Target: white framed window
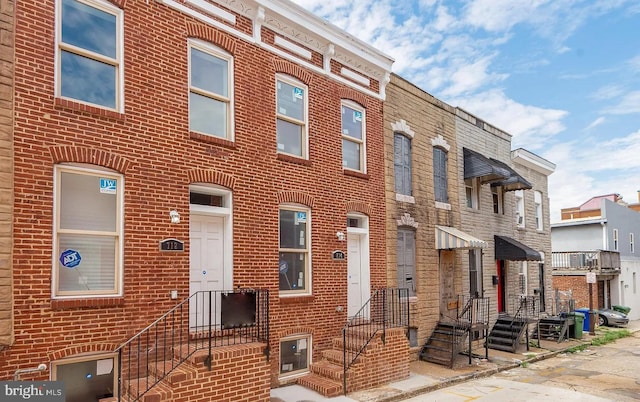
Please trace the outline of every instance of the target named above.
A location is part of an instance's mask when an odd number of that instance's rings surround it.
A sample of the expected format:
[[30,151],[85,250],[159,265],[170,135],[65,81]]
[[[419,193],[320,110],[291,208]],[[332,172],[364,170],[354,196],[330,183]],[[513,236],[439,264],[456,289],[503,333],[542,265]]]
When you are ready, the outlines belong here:
[[447,152],[445,149],[438,147],[433,147],[434,184],[435,202],[449,203],[448,194],[448,185],[447,162],[448,157]]
[[543,220],[542,197],[542,193],[539,191],[535,191],[534,194],[535,211],[536,227],[537,230],[543,230],[544,226],[543,225]]
[[123,112],[123,11],[106,0],[57,0],[56,5],[56,96]]
[[482,258],[482,253],[480,249],[471,249],[468,254],[469,258],[469,288],[471,297],[483,297],[483,279]]
[[117,380],[118,364],[117,354],[112,354],[90,355],[80,356],[56,361],[52,362],[52,381],[61,381],[67,385],[65,388],[65,396],[67,401],[96,401],[117,396],[118,384]]
[[614,251],[618,251],[619,249],[619,242],[618,231],[617,229],[613,229],[613,249]]
[[629,235],[630,251],[631,253],[635,253],[634,240],[634,233],[630,233]]
[[496,214],[504,214],[504,193],[502,187],[498,186],[491,186],[492,199],[493,211]]
[[306,159],[308,159],[308,93],[306,85],[292,77],[278,74],[276,77],[276,106],[277,152],[287,154]]
[[467,179],[463,182],[465,182],[465,186],[466,206],[473,209],[479,209],[479,188],[477,179]]
[[308,208],[293,206],[281,206],[279,212],[279,286],[280,294],[311,294],[311,271],[310,252],[311,248],[310,241],[310,211]]
[[516,204],[515,217],[516,215],[516,225],[521,228],[525,228],[525,217],[524,194],[524,190],[515,190],[514,193]]
[[527,293],[528,285],[528,271],[527,262],[525,261],[520,261],[519,264],[519,291],[520,295],[525,296],[527,296],[528,292]]
[[398,228],[397,251],[398,288],[407,288],[410,296],[416,296],[416,269],[415,258],[416,250],[415,231],[410,229],[404,229]]
[[408,137],[400,133],[394,133],[394,163],[395,189],[396,193],[411,196],[412,194],[412,168],[411,139]]
[[341,106],[341,121],[342,143],[342,160],[343,168],[361,172],[365,172],[366,168],[365,159],[366,135],[366,128],[365,109],[354,103],[343,100]]
[[280,376],[286,376],[307,373],[310,367],[312,354],[311,353],[312,347],[311,343],[312,339],[310,334],[299,334],[293,336],[287,337],[280,340]]
[[95,170],[64,165],[58,165],[55,169],[54,185],[55,189],[54,242],[52,293],[54,298],[70,296],[75,297],[116,296],[122,294],[122,257],[123,253],[122,236],[124,178],[119,174],[104,170]]
[[233,141],[234,137],[233,108],[233,59],[232,55],[214,46],[203,41],[190,39],[188,43],[189,77],[189,129],[192,131]]

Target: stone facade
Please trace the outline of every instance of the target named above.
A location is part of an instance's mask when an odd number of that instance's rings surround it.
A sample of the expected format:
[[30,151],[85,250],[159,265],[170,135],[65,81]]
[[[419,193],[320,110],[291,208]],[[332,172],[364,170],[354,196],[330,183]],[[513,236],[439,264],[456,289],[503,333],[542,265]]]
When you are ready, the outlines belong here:
[[[461,109],[457,109],[456,127],[457,135],[459,180],[461,225],[463,231],[487,242],[489,247],[482,249],[481,267],[482,271],[482,294],[491,300],[490,321],[496,320],[499,310],[506,311],[516,298],[523,293],[521,287],[521,274],[524,265],[526,276],[526,295],[538,295],[540,269],[538,261],[505,261],[505,273],[504,306],[498,306],[498,285],[494,282],[499,275],[495,253],[494,235],[508,236],[551,258],[547,176],[531,168],[512,163],[511,135],[481,120]],[[533,185],[532,189],[524,191],[525,218],[524,227],[518,227],[516,220],[516,203],[513,191],[497,191],[502,198],[502,204],[498,214],[494,212],[492,188],[490,184],[477,184],[477,203],[472,207],[468,207],[465,192],[463,147],[477,152],[488,158],[493,158],[510,166]],[[542,231],[536,230],[535,221],[534,190],[542,192],[544,225]],[[551,294],[551,266],[545,268],[544,284],[546,305],[550,306]],[[462,257],[464,291],[467,295],[469,291],[469,256]]]
[[[419,348],[428,338],[440,318],[440,294],[439,251],[435,246],[435,225],[456,226],[459,222],[458,183],[460,179],[457,152],[454,115],[455,109],[396,75],[392,75],[387,88],[387,96],[384,107],[384,119],[386,167],[386,201],[387,209],[386,232],[387,254],[387,280],[390,286],[398,285],[398,228],[405,228],[415,232],[415,296],[410,299],[412,328],[417,332],[413,352],[417,352]],[[411,140],[411,167],[412,195],[396,194],[394,170],[394,133],[402,134]],[[449,205],[441,205],[435,203],[433,155],[434,141],[450,145],[447,163]],[[449,279],[459,288],[461,278],[456,276]],[[454,253],[450,258],[458,264],[459,260]]]
[[0,142],[0,350],[12,345],[14,335],[13,320],[12,254],[13,238],[13,180],[14,176],[13,159],[13,96],[14,80],[13,76],[14,68],[14,14],[15,6],[13,0],[0,0]]

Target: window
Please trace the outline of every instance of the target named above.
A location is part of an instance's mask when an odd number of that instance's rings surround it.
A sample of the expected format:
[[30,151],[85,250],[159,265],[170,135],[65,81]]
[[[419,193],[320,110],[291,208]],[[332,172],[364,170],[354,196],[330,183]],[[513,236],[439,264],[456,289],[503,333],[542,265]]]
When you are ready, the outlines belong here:
[[492,197],[493,211],[496,214],[502,214],[504,213],[503,204],[503,197],[504,199],[502,187],[496,186],[491,186]]
[[631,253],[635,253],[634,242],[634,233],[630,233],[629,237],[630,247],[630,251]]
[[233,122],[232,117],[233,105],[232,101],[233,81],[233,59],[231,55],[202,41],[189,40],[189,130],[196,132],[226,139],[233,140]]
[[473,209],[479,209],[479,190],[478,181],[475,179],[466,179],[465,184],[466,206]]
[[516,209],[515,213],[516,217],[516,222],[517,226],[522,228],[525,227],[525,219],[524,196],[524,190],[516,190],[514,192],[516,204]]
[[114,391],[118,389],[117,376],[113,374],[118,370],[116,356],[110,354],[108,355],[95,355],[57,361],[52,363],[52,381],[62,381],[65,385],[65,393],[66,401],[95,401],[118,396]]
[[520,267],[519,268],[519,287],[520,295],[525,296],[527,296],[528,281],[527,268],[527,263],[526,261],[523,261],[519,262]]
[[122,63],[123,57],[122,44],[123,36],[122,29],[123,12],[104,0],[60,0],[58,4],[56,70],[57,77],[56,96],[72,99],[78,101],[121,111],[122,107],[123,80]]
[[364,109],[351,102],[343,101],[341,106],[342,136],[342,140],[343,168],[364,172],[365,170],[365,114]]
[[469,252],[469,288],[471,297],[482,297],[483,295],[482,265],[481,255],[481,251],[477,249],[470,249]]
[[399,133],[394,133],[394,162],[395,184],[395,192],[401,194],[412,196],[412,182],[411,159],[411,139]]
[[614,251],[618,251],[618,231],[617,229],[613,229],[613,249]]
[[121,278],[122,238],[122,203],[124,188],[123,178],[119,175],[105,171],[82,169],[69,166],[57,166],[55,172],[55,186],[56,196],[53,274],[53,296],[113,296],[122,294]]
[[543,224],[542,201],[542,193],[538,191],[535,191],[534,194],[535,209],[536,229],[539,230],[543,230]]
[[398,229],[397,259],[398,269],[398,288],[408,288],[409,294],[411,296],[415,296],[416,292],[415,279],[415,233],[413,230],[403,229]]
[[447,153],[444,149],[437,147],[433,147],[434,184],[435,201],[439,202],[448,203],[448,189],[447,166]]
[[310,336],[305,334],[306,335],[299,335],[286,338],[280,341],[280,375],[287,375],[307,372],[309,369],[311,357],[311,340]]
[[279,284],[279,288],[282,293],[310,293],[310,263],[309,253],[310,247],[309,243],[310,239],[309,226],[309,211],[303,208],[289,207],[282,207],[279,212]]
[[277,91],[277,109],[276,113],[277,119],[277,152],[283,153],[307,159],[308,158],[307,117],[307,91],[306,86],[290,77],[278,76],[276,81]]

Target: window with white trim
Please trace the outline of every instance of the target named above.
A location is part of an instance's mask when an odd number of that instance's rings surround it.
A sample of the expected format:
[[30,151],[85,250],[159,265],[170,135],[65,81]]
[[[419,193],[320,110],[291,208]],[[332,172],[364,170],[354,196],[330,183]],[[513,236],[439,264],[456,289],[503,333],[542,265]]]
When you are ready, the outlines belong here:
[[525,261],[520,261],[519,264],[519,291],[520,295],[525,296],[527,296],[528,292],[527,293],[528,283],[528,273],[527,262]]
[[122,294],[122,229],[124,181],[122,176],[113,172],[59,165],[55,169],[55,221],[53,274],[52,289],[53,297],[77,296],[114,296]]
[[448,155],[445,149],[438,147],[434,147],[433,150],[434,185],[435,201],[440,202],[447,203],[449,202],[448,195],[448,186],[447,163]]
[[301,334],[281,339],[280,344],[280,375],[293,375],[308,372],[310,367],[311,359],[311,336],[307,334]]
[[307,87],[299,81],[289,76],[281,75],[277,75],[276,80],[276,106],[277,152],[303,158],[308,160],[308,134],[307,119],[308,113],[307,108],[308,100]]
[[191,39],[189,43],[189,129],[192,131],[233,141],[233,59],[232,55],[218,48],[203,41]]
[[536,229],[539,230],[543,230],[543,221],[542,198],[542,193],[539,191],[535,191],[534,194],[535,209]]
[[504,206],[503,208],[504,200],[504,193],[502,187],[498,186],[491,186],[492,199],[493,209],[494,214],[504,214]]
[[634,240],[634,233],[630,233],[629,235],[630,251],[631,253],[635,253]]
[[311,275],[310,260],[310,210],[306,208],[293,206],[281,206],[279,212],[279,289],[281,294],[310,294],[310,279]]
[[394,163],[395,189],[396,193],[411,196],[412,194],[412,182],[411,139],[408,137],[400,133],[394,133]]
[[344,168],[361,172],[365,172],[365,141],[366,137],[365,110],[360,106],[352,102],[343,100],[341,106],[342,150],[342,164]]
[[469,258],[469,288],[471,297],[483,297],[483,281],[482,258],[481,259],[482,253],[480,249],[470,249],[468,254]]
[[398,228],[397,256],[398,284],[398,288],[407,288],[410,296],[415,296],[416,292],[416,276],[415,255],[416,251],[415,242],[415,231],[410,229],[406,229]]
[[466,206],[473,209],[479,209],[479,189],[478,180],[474,178],[475,179],[467,179],[463,182],[465,182],[465,186]]
[[65,391],[65,395],[66,401],[97,401],[117,396],[118,385],[117,380],[118,363],[116,354],[104,354],[100,355],[88,355],[65,359],[52,362],[52,381],[60,381],[66,384]]
[[524,194],[524,190],[515,190],[514,193],[516,205],[515,215],[516,217],[516,223],[518,227],[523,228],[525,227],[525,217]]
[[119,111],[123,111],[123,11],[107,1],[101,0],[58,0],[56,24],[57,29],[56,64],[56,96],[74,100]]
[[614,251],[618,251],[619,247],[618,242],[619,238],[618,235],[618,231],[617,229],[613,229],[613,249]]

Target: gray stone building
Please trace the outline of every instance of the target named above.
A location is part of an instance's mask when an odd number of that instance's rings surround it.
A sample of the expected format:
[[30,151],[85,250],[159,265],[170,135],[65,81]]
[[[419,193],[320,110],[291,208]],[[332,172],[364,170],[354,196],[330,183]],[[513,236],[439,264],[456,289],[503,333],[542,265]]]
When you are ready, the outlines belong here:
[[511,135],[477,118],[464,110],[456,109],[456,123],[461,225],[463,231],[486,242],[488,247],[470,250],[462,259],[463,292],[467,294],[488,297],[491,303],[490,320],[495,321],[500,313],[511,312],[521,296],[534,296],[539,303],[538,308],[544,311],[551,305],[551,282],[550,267],[545,267],[545,257],[551,254],[548,186],[547,177],[556,169],[554,164],[524,149],[511,150]]

